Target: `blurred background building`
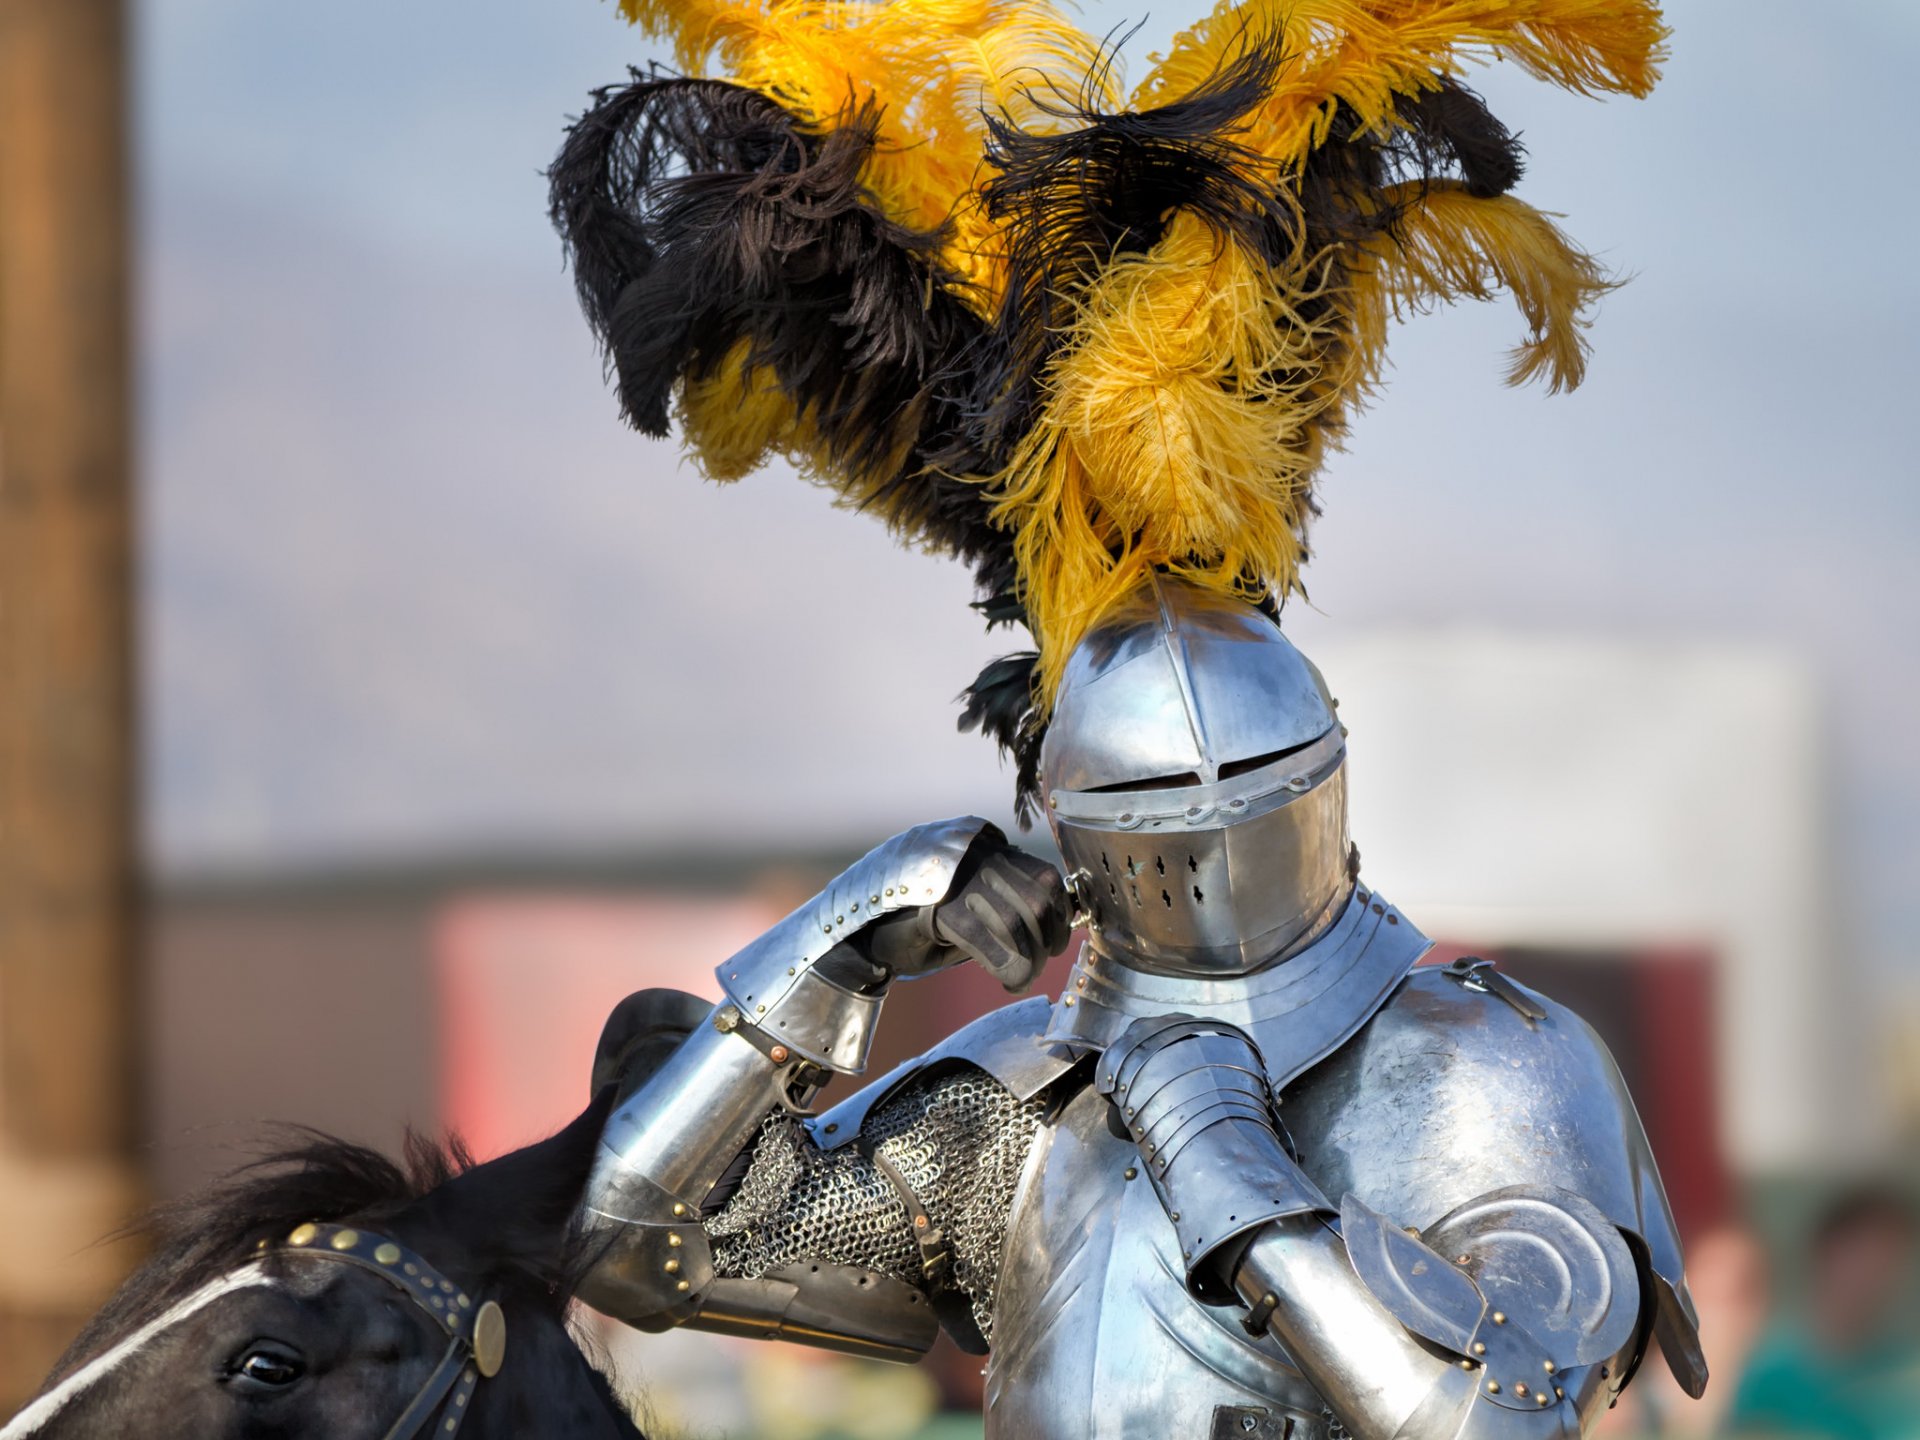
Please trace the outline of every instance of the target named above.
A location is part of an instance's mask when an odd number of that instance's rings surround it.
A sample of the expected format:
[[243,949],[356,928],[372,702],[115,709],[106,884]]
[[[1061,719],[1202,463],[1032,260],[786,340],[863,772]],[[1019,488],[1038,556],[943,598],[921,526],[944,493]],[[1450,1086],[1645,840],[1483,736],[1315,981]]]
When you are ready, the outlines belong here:
[[[954,733],[951,698],[989,655],[959,569],[895,550],[878,527],[773,472],[718,490],[620,426],[545,220],[541,170],[586,92],[654,54],[595,0],[345,0],[320,8],[215,0],[129,0],[132,310],[108,290],[97,325],[131,315],[139,680],[137,848],[95,836],[71,893],[108,915],[137,857],[146,899],[137,948],[106,932],[72,953],[0,922],[0,1217],[46,1214],[46,1147],[105,1174],[29,1276],[0,1243],[0,1309],[112,1268],[77,1232],[135,1192],[172,1196],[243,1157],[265,1120],[296,1120],[390,1146],[406,1126],[458,1125],[484,1154],[535,1139],[583,1104],[593,1034],[614,999],[645,984],[707,988],[713,965],[871,842],[930,815],[1007,812],[1012,786],[983,741]],[[1594,105],[1492,69],[1480,83],[1537,154],[1523,190],[1627,276],[1601,310],[1592,378],[1572,397],[1502,390],[1497,377],[1521,321],[1501,304],[1426,319],[1398,335],[1392,383],[1325,477],[1311,592],[1286,620],[1342,698],[1365,871],[1453,954],[1483,953],[1592,1018],[1633,1084],[1694,1254],[1719,1378],[1698,1410],[1645,1383],[1619,1432],[1703,1434],[1726,1422],[1761,1329],[1825,1292],[1803,1242],[1831,1195],[1860,1178],[1906,1180],[1920,1124],[1920,687],[1916,367],[1920,279],[1898,250],[1920,201],[1890,178],[1915,129],[1901,93],[1920,13],[1901,0],[1828,8],[1676,0],[1669,78],[1649,102]],[[615,1338],[626,1378],[677,1434],[783,1437],[965,1435],[979,1364],[946,1350],[923,1372],[681,1334]],[[891,1064],[1003,997],[979,976],[951,973],[893,997],[875,1065]],[[19,1035],[21,974],[96,997],[89,1029]],[[23,1052],[58,1091],[98,1076],[86,1137],[32,1120]],[[7,808],[0,879],[49,850],[60,807],[45,795]],[[1100,0],[1091,28],[1145,21],[1124,47],[1134,68],[1198,10]],[[0,273],[10,394],[34,349],[12,265]],[[18,510],[22,410],[0,408],[0,496]],[[112,423],[113,396],[72,377],[77,433]],[[0,25],[0,105],[23,96],[18,32]],[[17,565],[0,576],[5,607],[47,603]],[[0,209],[0,255],[18,255],[32,216]],[[0,711],[20,712],[27,667],[10,665]]]

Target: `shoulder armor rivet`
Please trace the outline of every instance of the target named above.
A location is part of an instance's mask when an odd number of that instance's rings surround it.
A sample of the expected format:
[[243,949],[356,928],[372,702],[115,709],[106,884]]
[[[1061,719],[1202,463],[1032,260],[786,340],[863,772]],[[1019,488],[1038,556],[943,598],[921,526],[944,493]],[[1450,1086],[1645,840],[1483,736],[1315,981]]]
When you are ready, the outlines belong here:
[[667,1242],[670,1248],[678,1248],[682,1246],[684,1242],[682,1237],[678,1233],[673,1233],[668,1236]]
[[1475,1355],[1485,1355],[1487,1348],[1484,1342],[1476,1342],[1471,1346]]
[[1494,1324],[1499,1325],[1505,1325],[1507,1318],[1504,1312],[1494,1311],[1491,1317]]
[[1397,925],[1399,921],[1397,914],[1393,913],[1388,913],[1385,918],[1388,925]]
[[1421,1233],[1418,1227],[1410,1226],[1403,1227],[1406,1234],[1415,1239],[1419,1239]]
[[1462,1254],[1456,1257],[1456,1265],[1464,1267],[1471,1263],[1473,1257],[1469,1254]]
[[1123,1172],[1123,1179],[1130,1181],[1137,1178],[1137,1169],[1132,1166],[1127,1166]]
[[1515,1396],[1524,1397],[1530,1392],[1525,1382],[1518,1382],[1514,1387]]
[[844,923],[844,915],[836,914],[834,921],[836,925]]
[[1171,1220],[1177,1224],[1181,1218],[1180,1214],[1177,1212],[1171,1213]]
[[894,896],[894,888],[890,886],[885,889],[884,894],[889,897]]
[[681,1269],[680,1261],[676,1258],[670,1258],[663,1264],[663,1270],[669,1274],[677,1274]]
[[690,1282],[683,1279],[677,1282],[675,1287],[678,1292],[684,1293],[690,1290]]
[[1071,995],[1065,997],[1064,1003],[1066,1007],[1072,1007],[1075,1003],[1075,997]]
[[1536,1395],[1537,1404],[1543,1407],[1551,1403],[1550,1399],[1543,1391]]
[[823,933],[831,935],[832,931],[832,926],[829,924],[822,924]]
[[797,967],[788,967],[786,973],[790,976],[797,974]]
[[1490,1394],[1497,1394],[1501,1392],[1501,1387],[1497,1381],[1493,1380],[1489,1380],[1486,1385],[1486,1391]]
[[777,1065],[783,1064],[788,1060],[790,1053],[785,1045],[774,1045],[769,1052],[769,1059]]
[[1476,1368],[1474,1362],[1470,1359],[1463,1359],[1458,1362],[1461,1370],[1471,1372]]
[[672,1207],[672,1214],[677,1217],[683,1217],[687,1215],[688,1211],[688,1207],[682,1202],[675,1202]]
[[1543,1361],[1543,1367],[1546,1373],[1551,1374],[1555,1373],[1557,1369],[1555,1362],[1550,1359]]
[[1565,1399],[1565,1392],[1563,1388],[1556,1386],[1554,1391],[1556,1398]]

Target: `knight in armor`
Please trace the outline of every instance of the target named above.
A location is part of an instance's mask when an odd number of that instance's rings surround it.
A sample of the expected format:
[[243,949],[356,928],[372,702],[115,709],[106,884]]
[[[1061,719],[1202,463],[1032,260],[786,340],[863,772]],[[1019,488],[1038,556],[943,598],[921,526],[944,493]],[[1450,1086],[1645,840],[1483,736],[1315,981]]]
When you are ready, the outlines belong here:
[[[723,1000],[642,991],[608,1021],[594,1078],[620,1087],[582,1216],[599,1256],[583,1298],[643,1331],[684,1325],[911,1361],[940,1331],[987,1356],[989,1437],[1578,1437],[1657,1346],[1689,1394],[1706,1383],[1674,1225],[1637,1115],[1605,1046],[1577,1016],[1480,963],[1421,966],[1431,942],[1362,876],[1346,822],[1346,734],[1325,681],[1281,633],[1278,605],[1297,585],[1317,461],[1379,365],[1386,317],[1456,295],[1512,289],[1531,324],[1512,376],[1578,382],[1586,306],[1610,281],[1542,215],[1511,196],[1520,149],[1454,73],[1478,48],[1574,88],[1644,93],[1666,32],[1647,3],[1232,5],[1181,37],[1126,109],[1111,60],[1047,6],[629,0],[629,16],[674,40],[688,77],[643,76],[598,94],[553,168],[554,210],[632,423],[659,434],[676,418],[695,460],[723,480],[778,454],[919,543],[974,563],[988,621],[1025,623],[1038,643],[975,681],[963,721],[992,732],[1017,761],[1022,813],[1045,814],[1065,875],[976,818],[925,824],[884,843],[716,971]],[[861,1074],[889,987],[967,962],[1022,990],[1074,926],[1086,935],[1059,997],[1009,1004],[823,1114],[811,1102],[829,1077]]]

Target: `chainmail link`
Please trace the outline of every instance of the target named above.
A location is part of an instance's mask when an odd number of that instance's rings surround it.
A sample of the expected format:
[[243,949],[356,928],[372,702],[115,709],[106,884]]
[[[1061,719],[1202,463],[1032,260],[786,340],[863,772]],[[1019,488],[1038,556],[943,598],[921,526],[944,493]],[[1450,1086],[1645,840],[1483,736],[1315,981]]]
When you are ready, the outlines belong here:
[[946,1283],[966,1297],[979,1330],[989,1340],[1000,1259],[1019,1175],[1040,1124],[1042,1101],[1021,1102],[984,1072],[971,1067],[907,1084],[867,1114],[859,1144],[821,1153],[797,1121],[778,1113],[767,1119],[739,1188],[719,1213],[707,1220],[717,1275],[754,1278],[788,1262],[821,1261],[865,1268],[925,1289],[920,1260],[907,1211],[892,1184],[861,1150],[875,1148],[899,1171],[947,1242],[953,1261]]

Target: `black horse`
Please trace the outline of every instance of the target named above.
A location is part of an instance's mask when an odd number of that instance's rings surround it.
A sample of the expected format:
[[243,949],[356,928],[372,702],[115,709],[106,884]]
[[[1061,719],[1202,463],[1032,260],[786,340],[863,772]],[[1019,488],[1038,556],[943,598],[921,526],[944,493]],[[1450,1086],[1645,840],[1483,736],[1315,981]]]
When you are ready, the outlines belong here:
[[594,1156],[609,1093],[553,1138],[476,1167],[459,1148],[410,1142],[404,1168],[365,1148],[321,1137],[247,1168],[197,1199],[154,1216],[152,1257],[118,1292],[57,1365],[39,1396],[0,1431],[0,1440],[67,1440],[81,1436],[191,1437],[195,1440],[401,1440],[412,1435],[473,1440],[644,1440],[605,1380],[570,1338],[565,1316],[583,1261],[571,1223]]

